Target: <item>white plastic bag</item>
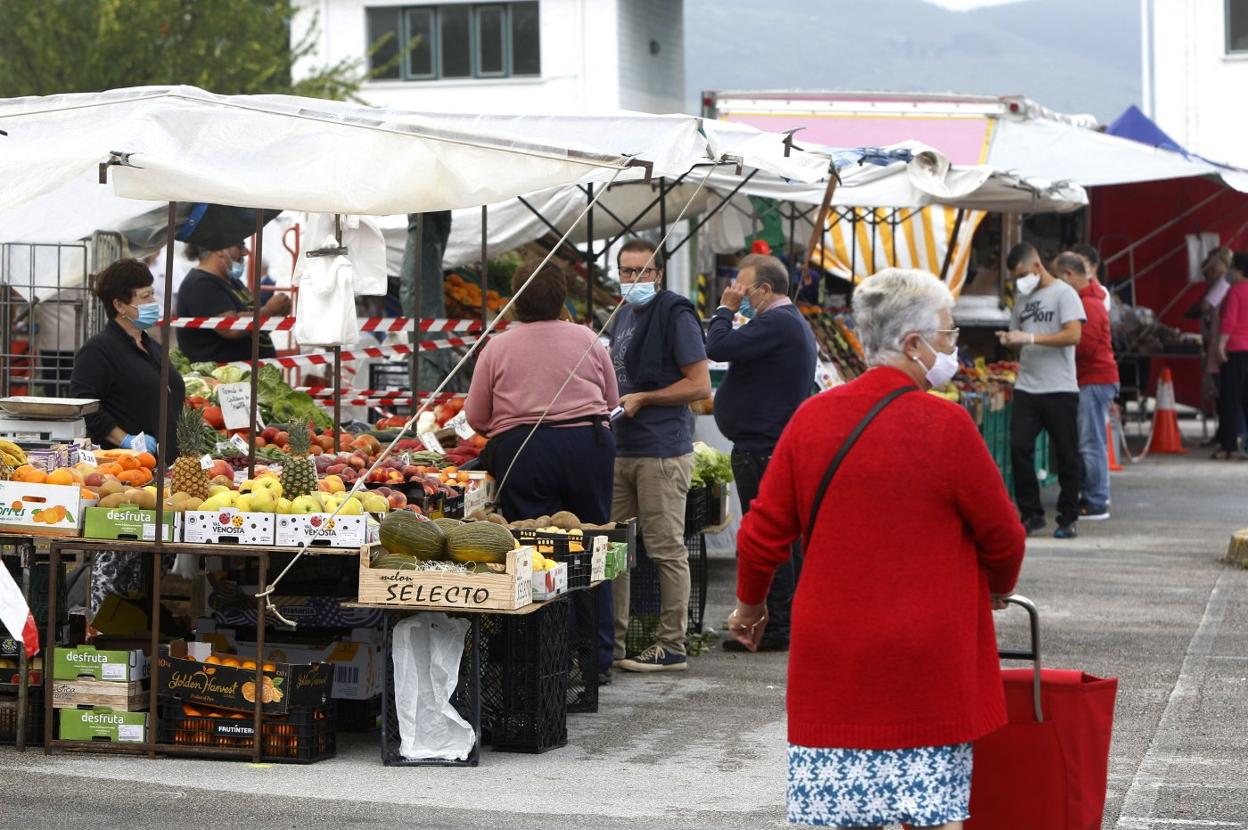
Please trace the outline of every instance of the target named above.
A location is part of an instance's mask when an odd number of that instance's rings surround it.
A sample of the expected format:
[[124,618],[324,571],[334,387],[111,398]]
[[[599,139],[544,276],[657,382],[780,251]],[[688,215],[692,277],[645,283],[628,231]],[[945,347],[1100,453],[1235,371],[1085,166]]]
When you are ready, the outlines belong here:
[[450,703],[459,678],[459,668],[464,648],[464,638],[470,623],[461,619],[452,619],[441,613],[422,613],[411,616],[396,624],[393,633],[392,651],[395,703],[401,741],[399,754],[408,759],[466,760],[477,739],[473,730]]
[[[342,245],[347,248],[347,258],[351,261],[355,275],[353,290],[356,295],[385,296],[388,289],[385,239],[377,219],[373,217],[345,215],[341,217]],[[301,237],[311,243],[335,235],[334,214],[302,214],[296,217],[302,228]],[[303,270],[316,258],[301,257],[296,266],[294,277],[296,283]]]
[[[294,334],[300,344],[319,346],[341,346],[353,344],[360,337],[353,290],[354,269],[350,260],[345,256],[315,257],[302,269],[297,281],[299,297]],[[335,240],[330,236],[323,241],[325,245],[332,246]]]

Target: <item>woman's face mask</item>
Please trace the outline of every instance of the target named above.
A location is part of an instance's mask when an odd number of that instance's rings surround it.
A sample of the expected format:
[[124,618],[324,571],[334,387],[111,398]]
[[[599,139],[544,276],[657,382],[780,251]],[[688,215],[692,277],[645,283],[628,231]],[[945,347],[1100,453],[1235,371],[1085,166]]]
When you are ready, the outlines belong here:
[[950,382],[956,374],[959,368],[959,363],[955,352],[951,353],[942,352],[935,349],[924,338],[920,337],[920,341],[934,354],[934,361],[928,368],[918,356],[911,356],[915,361],[925,368],[925,378],[932,388],[939,388]]

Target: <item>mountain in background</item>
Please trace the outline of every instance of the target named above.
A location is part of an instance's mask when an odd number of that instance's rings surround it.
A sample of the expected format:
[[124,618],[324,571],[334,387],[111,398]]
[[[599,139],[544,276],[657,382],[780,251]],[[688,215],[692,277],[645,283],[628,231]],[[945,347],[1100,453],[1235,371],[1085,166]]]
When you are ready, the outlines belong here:
[[768,90],[780,89],[955,92],[999,95],[1022,94],[1051,109],[1067,113],[1090,113],[1106,124],[1141,97],[1139,0],[1035,0],[965,12],[949,11],[920,0],[766,0],[685,0],[686,78],[691,111],[700,112],[700,92],[709,89]]

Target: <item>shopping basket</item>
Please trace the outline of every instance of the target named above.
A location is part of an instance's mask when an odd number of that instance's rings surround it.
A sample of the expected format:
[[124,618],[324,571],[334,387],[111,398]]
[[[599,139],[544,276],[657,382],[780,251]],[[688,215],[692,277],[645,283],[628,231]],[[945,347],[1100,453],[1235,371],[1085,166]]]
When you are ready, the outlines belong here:
[[1034,663],[1034,668],[1002,670],[1008,717],[1007,725],[975,742],[968,830],[1101,830],[1107,786],[1108,763],[1117,680],[1097,678],[1077,670],[1042,669],[1038,610],[1026,597],[1014,596],[1006,601],[1025,609],[1030,617],[1031,649],[1001,649],[1002,660],[1026,660]]

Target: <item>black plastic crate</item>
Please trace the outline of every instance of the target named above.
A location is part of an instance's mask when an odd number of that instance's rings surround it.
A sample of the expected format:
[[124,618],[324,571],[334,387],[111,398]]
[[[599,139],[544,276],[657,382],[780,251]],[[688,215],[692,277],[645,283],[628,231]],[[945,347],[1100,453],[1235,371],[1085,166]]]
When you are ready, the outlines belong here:
[[[261,760],[267,762],[292,763],[311,763],[331,758],[336,754],[336,725],[335,708],[332,703],[325,707],[298,707],[285,716],[264,716],[261,727]],[[195,747],[221,747],[249,750],[253,746],[254,726],[252,714],[222,712],[220,716],[204,716],[202,707],[186,706],[165,700],[159,707],[158,741],[191,750],[183,754],[192,754]]]
[[379,695],[365,700],[347,699],[338,699],[333,702],[337,705],[337,727],[339,732],[360,733],[370,733],[380,728],[380,722],[382,711],[382,697]]
[[568,674],[567,709],[568,713],[596,713],[598,709],[598,605],[601,600],[601,591],[597,588],[581,592],[569,598],[571,604],[570,625],[570,661]]
[[[661,596],[658,570],[646,553],[644,545],[639,535],[636,566],[630,571],[630,617],[625,639],[627,656],[635,656],[656,642],[661,608]],[[687,634],[700,634],[703,629],[707,595],[707,564],[705,539],[702,533],[685,538],[690,574],[690,589]]]
[[701,533],[707,525],[707,520],[710,496],[708,488],[701,486],[691,487],[687,494],[685,514],[684,533],[686,537]]
[[480,678],[479,671],[474,671],[474,659],[480,666],[480,615],[474,615],[471,619],[472,625],[465,637],[465,648],[460,663],[459,680],[451,701],[460,716],[477,730],[477,740],[465,760],[409,759],[400,754],[401,738],[394,694],[393,667],[393,627],[403,617],[397,613],[388,613],[385,626],[383,681],[381,700],[381,750],[383,766],[478,766],[482,739],[480,726],[481,712]]
[[481,694],[483,738],[497,751],[541,753],[566,744],[567,693],[570,656],[568,636],[570,604],[565,596],[526,616],[490,615],[482,618],[482,677]]
[[513,534],[522,544],[536,547],[543,555],[557,562],[566,564],[568,572],[568,591],[587,589],[591,585],[592,567],[592,552],[588,550],[573,552],[570,548],[573,541],[577,542],[585,548],[585,537],[542,532],[528,529],[513,530]]
[[[43,689],[42,685],[33,685],[28,688],[26,728],[26,746],[42,746],[44,735],[44,720]],[[18,697],[15,691],[0,693],[0,745],[12,745],[16,744],[18,705]],[[5,684],[5,690],[12,688],[12,684]]]

